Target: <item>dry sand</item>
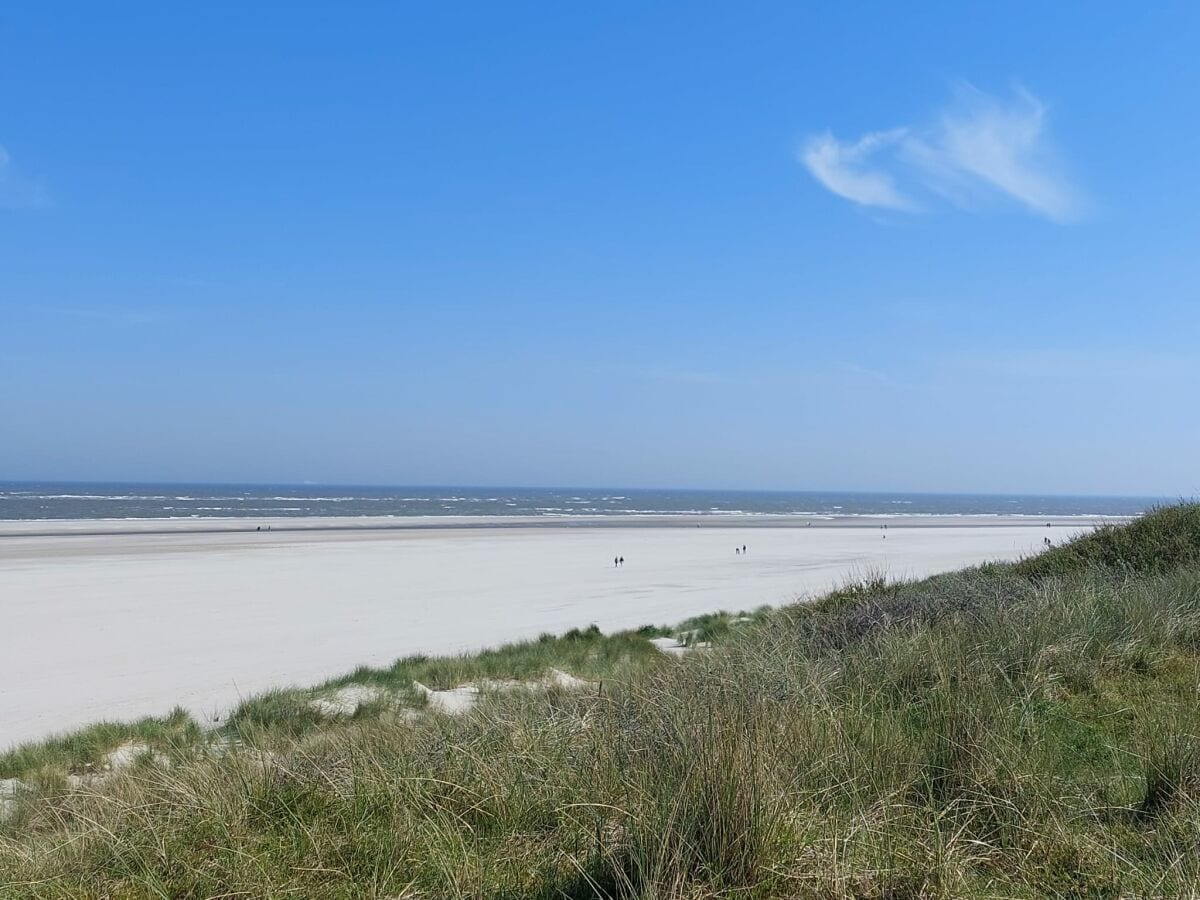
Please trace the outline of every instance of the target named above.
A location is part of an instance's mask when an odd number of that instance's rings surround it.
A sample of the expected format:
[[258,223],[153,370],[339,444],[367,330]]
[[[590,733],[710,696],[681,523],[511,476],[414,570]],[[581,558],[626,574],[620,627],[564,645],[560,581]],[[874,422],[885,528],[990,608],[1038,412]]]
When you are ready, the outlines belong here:
[[606,631],[648,624],[671,624],[700,612],[780,604],[827,589],[855,574],[884,569],[893,578],[916,576],[1035,551],[1048,534],[1057,542],[1092,524],[1084,520],[1057,520],[1054,528],[999,519],[889,519],[886,533],[870,519],[805,524],[708,518],[701,522],[616,521],[519,525],[478,520],[439,523],[387,522],[380,529],[360,520],[271,520],[272,531],[254,532],[255,522],[0,523],[0,747],[96,722],[164,713],[177,704],[210,721],[243,698],[273,687],[314,684],[363,664],[384,665],[403,655],[453,653],[595,623]]

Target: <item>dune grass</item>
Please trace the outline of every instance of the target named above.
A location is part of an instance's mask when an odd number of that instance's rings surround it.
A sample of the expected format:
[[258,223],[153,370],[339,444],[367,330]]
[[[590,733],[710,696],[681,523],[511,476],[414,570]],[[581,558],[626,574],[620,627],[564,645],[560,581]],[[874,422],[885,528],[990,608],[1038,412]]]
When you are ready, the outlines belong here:
[[1097,528],[1093,533],[1016,564],[1016,571],[1028,577],[1037,578],[1066,575],[1092,568],[1098,568],[1116,573],[1139,574],[1172,571],[1180,567],[1200,565],[1200,503],[1182,503],[1158,508],[1126,525],[1108,525]]
[[648,650],[647,635],[580,632],[455,661],[403,660],[388,670],[361,670],[317,690],[376,683],[402,698],[405,680],[529,679],[553,666],[606,682],[603,691],[493,692],[470,714],[397,716],[391,703],[295,725],[304,691],[259,700],[273,711],[241,725],[250,737],[219,752],[174,753],[171,764],[138,765],[85,792],[39,784],[0,827],[0,897],[122,897],[651,898],[1200,897],[1200,507],[1179,505],[1013,565],[990,565],[903,585],[872,578],[812,603],[747,617],[726,616],[680,628],[716,645],[678,660]]
[[193,748],[205,742],[206,737],[198,724],[181,708],[162,718],[149,717],[130,723],[103,722],[72,733],[45,741],[28,743],[0,755],[0,779],[17,777],[34,778],[40,773],[57,775],[82,774],[102,770],[107,754],[123,744],[134,743],[168,756],[182,748]]
[[[507,644],[473,654],[434,657],[408,656],[385,668],[362,667],[312,688],[279,689],[249,698],[232,711],[219,729],[207,732],[180,708],[163,717],[148,717],[131,723],[105,722],[44,741],[27,743],[0,754],[0,778],[61,781],[63,775],[103,772],[106,755],[121,745],[136,743],[166,756],[261,739],[294,738],[343,718],[370,718],[398,707],[420,709],[426,701],[412,686],[417,681],[437,691],[473,682],[502,681],[536,682],[554,668],[588,681],[631,680],[646,666],[664,661],[648,638],[663,636],[709,641],[765,620],[771,610],[765,607],[750,613],[715,612],[689,619],[675,626],[647,626],[637,630],[604,635],[595,625],[571,630],[562,635],[543,634],[534,640]],[[378,688],[386,697],[385,703],[368,703],[348,717],[324,712],[312,702],[350,686]]]

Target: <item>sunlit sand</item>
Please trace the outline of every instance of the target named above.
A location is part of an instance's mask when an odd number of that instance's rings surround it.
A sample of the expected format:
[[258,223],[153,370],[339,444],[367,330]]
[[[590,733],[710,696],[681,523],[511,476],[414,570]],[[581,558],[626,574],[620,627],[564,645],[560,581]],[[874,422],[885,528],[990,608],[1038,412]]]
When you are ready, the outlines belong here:
[[[875,521],[748,525],[716,518],[700,523],[557,524],[523,528],[482,522],[479,527],[324,530],[331,522],[277,520],[259,533],[243,522],[215,524],[238,531],[187,533],[188,522],[154,534],[128,533],[151,523],[7,523],[0,530],[0,590],[5,635],[0,657],[0,747],[94,722],[164,713],[177,704],[210,721],[243,697],[274,687],[315,683],[363,664],[382,665],[404,655],[452,653],[597,623],[604,631],[675,622],[698,613],[782,604],[827,589],[855,576],[883,570],[892,578],[918,576],[993,559],[1009,559],[1040,549],[1047,535],[1058,542],[1088,526],[1086,521],[1001,525],[1001,520],[889,520],[886,531]],[[66,532],[20,537],[22,531]]]

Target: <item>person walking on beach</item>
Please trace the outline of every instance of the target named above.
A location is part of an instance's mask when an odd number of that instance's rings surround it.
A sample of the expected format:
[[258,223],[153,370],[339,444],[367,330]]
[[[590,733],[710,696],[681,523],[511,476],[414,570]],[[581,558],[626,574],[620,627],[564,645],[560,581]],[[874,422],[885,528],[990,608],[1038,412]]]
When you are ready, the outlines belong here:
[[624,561],[625,561],[623,556],[619,556],[619,563],[623,568]]
[[619,557],[614,557],[614,567],[618,567],[619,565]]

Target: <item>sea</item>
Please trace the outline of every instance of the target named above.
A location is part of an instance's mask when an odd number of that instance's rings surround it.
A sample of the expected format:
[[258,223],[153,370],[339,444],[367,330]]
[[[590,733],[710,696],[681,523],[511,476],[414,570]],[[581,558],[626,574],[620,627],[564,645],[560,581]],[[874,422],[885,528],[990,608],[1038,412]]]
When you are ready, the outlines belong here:
[[40,483],[0,482],[0,520],[135,519],[178,519],[347,516],[534,516],[538,517],[672,515],[714,515],[836,517],[867,516],[1132,516],[1170,499],[1148,497],[779,491],[468,487],[384,487],[300,485],[81,483]]

